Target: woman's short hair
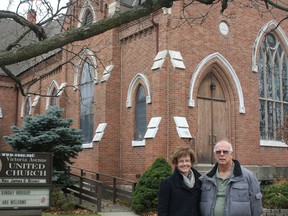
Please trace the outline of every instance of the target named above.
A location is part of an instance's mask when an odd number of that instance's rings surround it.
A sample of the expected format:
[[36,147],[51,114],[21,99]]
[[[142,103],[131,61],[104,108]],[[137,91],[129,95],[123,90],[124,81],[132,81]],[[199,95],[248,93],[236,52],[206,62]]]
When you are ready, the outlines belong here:
[[195,161],[195,155],[193,150],[188,147],[181,147],[177,149],[176,149],[173,154],[172,157],[172,163],[175,165],[179,164],[178,163],[178,159],[182,157],[189,156],[190,156],[191,163],[193,164]]

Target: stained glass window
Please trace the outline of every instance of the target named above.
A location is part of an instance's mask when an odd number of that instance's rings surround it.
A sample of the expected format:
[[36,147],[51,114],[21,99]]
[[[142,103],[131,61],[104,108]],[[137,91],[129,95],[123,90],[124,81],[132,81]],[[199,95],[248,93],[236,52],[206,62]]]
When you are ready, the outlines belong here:
[[93,20],[93,16],[90,10],[87,10],[84,17],[84,26],[91,24]]
[[54,87],[51,94],[50,102],[50,106],[54,106],[57,105],[57,92],[58,92],[56,88]]
[[146,130],[146,96],[144,87],[141,85],[140,85],[137,92],[136,97],[136,109],[135,113],[136,119],[135,140],[143,140]]
[[94,100],[94,68],[90,60],[87,58],[84,63],[81,76],[80,91],[80,123],[80,127],[82,131],[85,140],[84,143],[91,143],[92,139],[93,139],[94,121],[94,112],[93,108]]
[[258,90],[260,102],[259,108],[260,114],[259,118],[260,120],[260,131],[261,139],[266,140],[277,140],[277,130],[281,125],[283,121],[283,117],[288,114],[288,83],[287,60],[287,56],[283,49],[281,44],[276,35],[272,33],[268,33],[260,48],[260,52],[258,62],[259,82],[258,84],[259,88]]
[[31,113],[31,107],[29,98],[27,98],[25,104],[24,116],[29,116]]

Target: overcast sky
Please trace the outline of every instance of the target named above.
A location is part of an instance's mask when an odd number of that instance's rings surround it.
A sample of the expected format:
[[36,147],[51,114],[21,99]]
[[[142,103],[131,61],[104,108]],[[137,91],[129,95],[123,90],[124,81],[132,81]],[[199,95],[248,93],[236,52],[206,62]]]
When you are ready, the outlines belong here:
[[[20,1],[25,2],[25,1],[30,2],[30,5],[33,1],[33,7],[35,10],[38,6],[39,7],[40,0],[0,0],[1,1],[0,6],[0,10],[5,10],[10,9],[8,10],[15,12]],[[51,2],[52,7],[56,7],[57,5],[58,0],[47,0]],[[23,6],[22,10],[20,10],[21,12],[26,11],[27,11],[28,5],[29,4],[23,4]],[[61,0],[61,4],[62,6],[65,5],[68,0]],[[37,15],[39,15],[40,11],[39,10]],[[23,15],[24,17],[24,14],[20,14]],[[10,7],[9,4],[9,2],[10,3]],[[9,8],[8,7],[9,5]]]

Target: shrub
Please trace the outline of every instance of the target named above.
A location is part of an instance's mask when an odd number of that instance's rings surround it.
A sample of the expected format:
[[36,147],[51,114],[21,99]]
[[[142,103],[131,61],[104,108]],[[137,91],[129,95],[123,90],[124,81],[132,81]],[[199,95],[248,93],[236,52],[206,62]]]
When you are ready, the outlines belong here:
[[264,187],[262,191],[263,193],[263,205],[265,208],[278,209],[288,209],[288,179],[283,179],[279,180],[276,180],[273,184],[265,186]]
[[140,214],[146,212],[152,212],[157,210],[157,206],[158,200],[157,196],[160,183],[163,180],[172,174],[172,170],[170,165],[168,163],[164,158],[157,158],[150,168],[141,176],[135,188],[135,191],[132,198],[132,208],[136,213]]
[[69,183],[69,179],[66,174],[68,169],[67,164],[73,164],[72,159],[77,158],[79,152],[82,151],[83,136],[81,130],[76,128],[72,128],[73,119],[69,118],[63,118],[64,113],[64,109],[62,109],[57,106],[51,106],[43,115],[27,116],[25,120],[23,127],[19,128],[15,126],[12,126],[13,134],[10,136],[5,136],[4,138],[9,145],[16,151],[25,152],[53,152],[53,177],[52,179],[53,183],[62,184],[64,185]]
[[74,210],[76,207],[76,201],[74,201],[72,197],[68,195],[66,196],[62,191],[60,187],[54,187],[56,186],[52,187],[51,198],[51,208],[52,208],[58,211],[63,211]]

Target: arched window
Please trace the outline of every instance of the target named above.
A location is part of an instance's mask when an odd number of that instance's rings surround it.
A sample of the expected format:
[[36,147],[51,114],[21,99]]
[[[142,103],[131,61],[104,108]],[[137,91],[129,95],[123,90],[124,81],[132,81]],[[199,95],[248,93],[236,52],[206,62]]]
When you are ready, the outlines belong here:
[[94,68],[90,60],[87,58],[84,63],[81,76],[80,89],[80,127],[84,136],[85,141],[83,142],[86,143],[91,143],[92,139],[93,139],[94,119],[93,102],[94,104],[94,83],[93,79],[94,73]]
[[146,96],[144,87],[141,85],[140,85],[137,91],[136,96],[136,101],[135,116],[136,120],[135,125],[136,125],[135,130],[135,140],[143,140],[146,130]]
[[25,117],[30,115],[31,113],[31,106],[29,98],[27,98],[25,104],[24,111],[24,115]]
[[50,106],[56,106],[57,104],[57,92],[58,92],[56,88],[57,87],[54,87],[51,93],[50,104]]
[[277,130],[282,124],[284,115],[288,114],[288,79],[287,56],[281,44],[276,35],[272,33],[268,33],[260,48],[260,52],[258,61],[259,83],[259,93],[260,105],[259,109],[260,113],[260,132],[262,140],[277,140]]
[[83,22],[84,26],[91,24],[93,20],[93,16],[90,10],[87,10],[84,16],[84,18]]

